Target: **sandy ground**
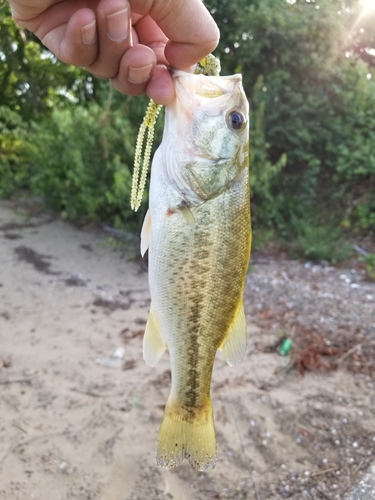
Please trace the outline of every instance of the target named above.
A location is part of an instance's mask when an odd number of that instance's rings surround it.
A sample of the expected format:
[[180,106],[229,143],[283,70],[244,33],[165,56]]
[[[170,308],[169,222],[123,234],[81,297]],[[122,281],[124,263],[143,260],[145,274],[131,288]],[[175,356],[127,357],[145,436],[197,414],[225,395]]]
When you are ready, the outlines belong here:
[[[253,311],[248,307],[249,350],[244,360],[231,369],[218,354],[213,375],[212,392],[218,443],[218,461],[215,471],[198,474],[188,463],[169,471],[157,468],[154,458],[158,430],[170,385],[169,359],[166,354],[156,368],[150,369],[142,360],[142,337],[150,301],[145,263],[116,249],[106,233],[76,228],[60,220],[44,215],[33,216],[9,203],[1,202],[0,210],[0,500],[99,500],[174,499],[178,500],[304,498],[340,499],[374,457],[375,434],[373,378],[341,370],[328,373],[308,373],[302,378],[297,371],[285,371],[286,360],[274,350],[259,348],[259,342],[269,345],[273,334],[255,321]],[[248,279],[250,288],[254,269]],[[112,357],[115,352],[124,358]],[[262,272],[267,272],[265,261]]]

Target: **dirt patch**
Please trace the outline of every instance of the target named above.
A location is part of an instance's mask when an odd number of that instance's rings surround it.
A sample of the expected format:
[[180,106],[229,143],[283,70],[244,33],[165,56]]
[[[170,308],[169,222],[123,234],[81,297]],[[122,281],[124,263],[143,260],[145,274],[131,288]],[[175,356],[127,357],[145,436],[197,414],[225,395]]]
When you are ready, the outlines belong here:
[[36,270],[42,273],[52,275],[57,275],[61,273],[50,271],[51,264],[52,263],[48,261],[53,257],[49,256],[40,254],[31,248],[24,246],[20,246],[13,249],[18,257],[18,259],[32,265]]
[[323,371],[329,371],[344,368],[353,373],[359,373],[368,375],[372,377],[375,375],[375,339],[373,335],[367,335],[361,330],[349,331],[344,328],[339,328],[333,332],[328,332],[312,330],[308,330],[299,328],[295,330],[292,336],[295,346],[292,352],[291,368],[297,368],[302,375],[306,370]]
[[131,305],[130,301],[126,303],[116,300],[109,300],[99,297],[93,301],[93,305],[97,307],[100,307],[106,309],[110,311],[114,311],[118,309],[125,310],[129,309]]
[[23,223],[9,222],[4,224],[0,225],[0,231],[6,231],[17,230],[27,228],[33,228],[38,227],[39,224],[31,223]]
[[135,330],[134,329],[124,328],[120,333],[120,338],[125,342],[126,342],[131,339],[137,338],[143,338],[144,332],[144,328]]
[[6,232],[4,235],[4,238],[11,240],[23,239],[22,238],[21,234],[20,236],[19,234]]
[[68,278],[65,279],[64,282],[67,286],[80,286],[78,287],[86,286],[87,284],[87,283],[81,276],[77,275],[73,275]]
[[88,251],[88,252],[92,252],[93,251],[93,247],[91,245],[87,244],[81,244],[80,247]]

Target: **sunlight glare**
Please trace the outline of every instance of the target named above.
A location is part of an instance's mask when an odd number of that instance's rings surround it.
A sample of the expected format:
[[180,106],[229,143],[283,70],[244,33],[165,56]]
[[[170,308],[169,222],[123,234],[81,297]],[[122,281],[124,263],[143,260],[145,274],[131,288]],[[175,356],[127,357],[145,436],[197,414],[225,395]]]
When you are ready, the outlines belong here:
[[363,7],[362,16],[365,15],[371,11],[374,11],[375,9],[375,0],[361,0],[360,4],[364,6]]
[[357,28],[358,24],[365,18],[371,15],[375,15],[375,0],[360,0],[359,3],[362,7],[361,11],[351,30],[352,31]]

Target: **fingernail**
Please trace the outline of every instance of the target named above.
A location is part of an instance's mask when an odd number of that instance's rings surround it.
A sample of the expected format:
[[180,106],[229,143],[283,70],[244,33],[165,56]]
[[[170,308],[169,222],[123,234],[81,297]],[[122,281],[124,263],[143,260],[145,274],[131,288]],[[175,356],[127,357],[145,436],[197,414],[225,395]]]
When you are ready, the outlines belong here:
[[143,67],[139,67],[137,68],[129,66],[128,77],[128,81],[134,84],[139,84],[143,83],[149,79],[150,77],[153,64],[149,64],[149,65]]
[[81,28],[81,32],[82,42],[85,44],[90,45],[96,42],[96,23],[95,19],[94,21],[87,25]]
[[119,42],[127,38],[129,31],[129,10],[127,8],[112,14],[106,16],[108,35],[111,40]]

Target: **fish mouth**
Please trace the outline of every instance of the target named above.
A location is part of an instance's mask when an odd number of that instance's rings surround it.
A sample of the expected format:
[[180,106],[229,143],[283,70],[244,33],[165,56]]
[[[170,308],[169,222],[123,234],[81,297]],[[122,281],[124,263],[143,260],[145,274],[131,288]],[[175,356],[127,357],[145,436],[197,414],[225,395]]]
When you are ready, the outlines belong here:
[[206,119],[209,116],[218,116],[235,109],[240,110],[246,117],[248,114],[248,108],[247,101],[242,84],[242,75],[238,74],[226,76],[206,76],[201,74],[197,75],[179,70],[173,70],[172,76],[176,97],[170,108],[174,108],[174,113],[179,115],[179,121],[183,120],[185,122],[183,126],[181,121],[181,130],[187,130],[188,123],[192,118],[193,114],[197,113],[201,109],[205,110],[202,119]]
[[189,72],[175,68],[170,67],[169,69],[170,75],[171,73],[172,78],[184,76],[189,77],[198,77],[203,76],[204,78],[215,79],[221,79],[239,81],[243,82],[242,81],[242,74],[240,73],[236,73],[232,75],[220,76],[221,75],[215,76],[208,76],[201,74],[197,74],[193,72]]
[[187,97],[186,94],[189,93],[206,98],[214,98],[230,94],[237,94],[243,92],[242,83],[242,74],[237,74],[226,76],[207,76],[200,74],[189,73],[181,70],[172,69],[170,70],[177,96],[182,93]]
[[173,69],[171,73],[175,90],[175,99],[171,106],[184,115],[186,119],[191,119],[193,113],[200,107],[203,102],[206,109],[211,109],[212,114],[218,114],[223,113],[226,108],[234,108],[245,109],[247,100],[242,85],[242,75],[238,74],[226,76],[207,76],[200,74],[187,73],[185,71]]

